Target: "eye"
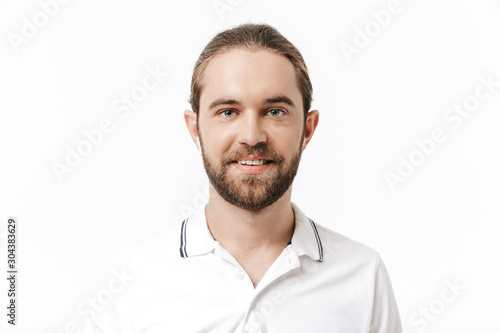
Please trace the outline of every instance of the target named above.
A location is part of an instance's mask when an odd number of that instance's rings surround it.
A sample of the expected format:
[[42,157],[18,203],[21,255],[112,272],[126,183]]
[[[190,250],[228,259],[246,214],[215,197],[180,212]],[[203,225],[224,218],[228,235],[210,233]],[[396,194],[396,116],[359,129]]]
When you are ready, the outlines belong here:
[[225,118],[229,118],[234,117],[235,113],[235,111],[230,109],[226,110],[224,110],[219,113],[220,114]]
[[277,117],[281,116],[285,114],[285,111],[284,111],[280,109],[270,109],[267,113],[271,115],[273,117]]

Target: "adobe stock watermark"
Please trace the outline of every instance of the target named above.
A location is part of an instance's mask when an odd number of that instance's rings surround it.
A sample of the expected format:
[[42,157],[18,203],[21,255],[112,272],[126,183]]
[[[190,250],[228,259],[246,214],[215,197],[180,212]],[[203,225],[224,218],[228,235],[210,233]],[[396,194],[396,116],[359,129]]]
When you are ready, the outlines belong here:
[[194,194],[191,205],[182,203],[178,206],[182,219],[185,219],[191,215],[201,213],[209,200],[209,186],[208,181],[204,186],[203,191],[198,188],[193,189]]
[[342,53],[348,63],[352,63],[352,57],[361,53],[361,51],[367,47],[392,21],[394,17],[402,12],[403,8],[399,0],[389,0],[385,9],[373,10],[370,12],[371,20],[365,23],[364,27],[361,28],[357,26],[354,29],[354,36],[351,43],[343,42],[339,45]]
[[148,97],[150,93],[161,85],[169,74],[161,69],[159,65],[154,68],[148,66],[144,69],[146,73],[140,83],[133,86],[128,93],[123,93],[111,104],[111,112],[119,118],[115,121],[108,117],[101,118],[96,127],[82,130],[81,138],[74,146],[66,145],[66,155],[64,159],[60,161],[52,161],[51,166],[59,182],[63,181],[65,175],[70,173],[82,163],[85,157],[89,156],[95,148],[102,144],[104,138],[115,130],[115,126],[118,121],[122,121],[129,117],[132,110],[137,109],[144,100]]
[[75,312],[79,317],[79,319],[67,322],[61,333],[70,333],[83,332],[85,325],[89,325],[97,316],[101,312],[112,303],[117,294],[122,293],[129,285],[133,281],[135,277],[129,274],[123,266],[118,269],[113,268],[111,271],[112,277],[104,288],[101,289],[91,296],[86,298],[85,301],[80,302],[76,307]]
[[227,12],[231,12],[243,2],[243,0],[216,0],[212,2],[212,5],[215,11],[220,19],[223,20],[225,19],[225,15]]
[[437,297],[433,298],[425,307],[421,307],[410,316],[409,322],[411,326],[417,328],[418,332],[423,332],[428,328],[430,324],[436,321],[438,317],[444,313],[448,307],[458,299],[467,288],[467,286],[458,281],[458,278],[454,278],[453,281],[447,280],[444,281],[444,286]]
[[[429,137],[415,140],[414,142],[416,147],[405,157],[401,155],[398,156],[398,165],[394,171],[389,171],[385,172],[384,177],[391,191],[395,191],[398,184],[403,183],[415,172],[416,168],[423,165],[430,156],[434,154],[439,144],[445,143],[448,139],[447,131],[443,127],[439,126],[433,129]],[[479,107],[481,103],[490,97],[500,85],[500,81],[495,81],[491,73],[487,77],[481,76],[477,77],[479,82],[472,93],[468,95],[459,103],[455,103],[444,112],[443,116],[443,120],[451,129],[456,130],[460,129],[464,120],[468,119]]]
[[40,0],[38,3],[40,8],[29,18],[27,17],[22,17],[20,30],[18,33],[14,32],[8,32],[7,37],[12,47],[16,53],[20,53],[20,47],[27,43],[38,35],[40,31],[46,27],[53,18],[57,16],[60,10],[61,6],[68,4],[71,0]]

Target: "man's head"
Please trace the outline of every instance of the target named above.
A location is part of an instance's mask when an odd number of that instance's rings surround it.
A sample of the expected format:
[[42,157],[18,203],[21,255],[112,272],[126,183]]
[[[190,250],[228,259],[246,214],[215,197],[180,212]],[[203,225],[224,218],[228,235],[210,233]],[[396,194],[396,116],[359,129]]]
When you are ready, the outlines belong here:
[[296,47],[290,42],[273,27],[266,24],[244,24],[235,28],[226,30],[219,33],[209,42],[201,53],[195,65],[191,83],[191,93],[189,101],[194,112],[198,115],[200,104],[200,97],[204,82],[204,73],[206,68],[212,59],[221,54],[231,49],[244,49],[249,51],[266,50],[285,57],[290,61],[294,68],[296,76],[297,83],[302,95],[304,115],[306,115],[310,108],[312,100],[312,86],[304,59]]
[[204,165],[212,186],[221,197],[231,204],[250,211],[258,211],[274,203],[289,190],[297,171],[302,151],[310,140],[318,122],[318,111],[309,112],[312,89],[303,58],[295,47],[273,28],[267,25],[246,24],[235,28],[224,31],[215,36],[201,54],[196,64],[192,79],[191,104],[194,112],[185,111],[185,120],[193,140],[200,140]]

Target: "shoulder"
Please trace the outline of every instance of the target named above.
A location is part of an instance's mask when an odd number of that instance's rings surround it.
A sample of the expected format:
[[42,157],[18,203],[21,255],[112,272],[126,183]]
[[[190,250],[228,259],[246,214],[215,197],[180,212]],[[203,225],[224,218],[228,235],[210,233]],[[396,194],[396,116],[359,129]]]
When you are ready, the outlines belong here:
[[376,270],[377,270],[380,262],[380,257],[379,253],[370,247],[360,242],[354,240],[341,234],[331,230],[317,223],[315,223],[323,250],[325,262],[332,262],[337,264],[340,262],[346,262],[352,265],[369,266]]

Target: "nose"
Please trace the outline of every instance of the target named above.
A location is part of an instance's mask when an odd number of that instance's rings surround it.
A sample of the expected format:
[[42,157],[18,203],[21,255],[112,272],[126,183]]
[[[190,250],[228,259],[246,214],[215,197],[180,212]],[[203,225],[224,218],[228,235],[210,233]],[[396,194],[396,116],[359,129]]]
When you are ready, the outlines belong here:
[[248,112],[244,112],[243,117],[240,118],[240,122],[238,130],[238,143],[250,146],[255,146],[258,144],[267,142],[267,136],[265,128],[262,120],[258,112],[246,111]]

